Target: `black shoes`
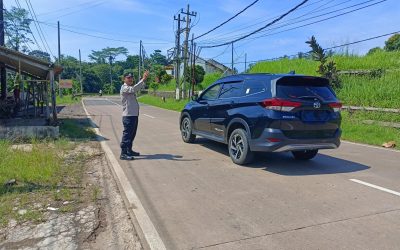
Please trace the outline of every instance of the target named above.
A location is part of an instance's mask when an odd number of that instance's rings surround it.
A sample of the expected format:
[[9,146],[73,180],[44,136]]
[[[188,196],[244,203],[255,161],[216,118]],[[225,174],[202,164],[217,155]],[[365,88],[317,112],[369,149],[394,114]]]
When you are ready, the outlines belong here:
[[121,152],[120,159],[123,160],[134,160],[134,156],[139,156],[140,154],[140,153],[133,151],[130,149],[123,149]]
[[134,160],[134,157],[125,153],[121,153],[120,158],[122,160]]
[[130,149],[128,149],[128,155],[133,156],[140,156],[140,153],[138,152],[133,151]]

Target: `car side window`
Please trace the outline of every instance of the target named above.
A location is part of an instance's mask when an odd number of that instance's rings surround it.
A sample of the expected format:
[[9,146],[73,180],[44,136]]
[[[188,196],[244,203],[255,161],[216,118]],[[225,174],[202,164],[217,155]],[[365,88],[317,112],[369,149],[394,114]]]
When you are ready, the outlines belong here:
[[217,99],[219,93],[220,87],[221,89],[221,84],[218,84],[214,86],[209,89],[202,95],[201,99],[204,100],[213,100]]
[[244,90],[244,95],[249,95],[266,91],[266,87],[264,82],[261,80],[246,80],[244,85],[243,92]]
[[222,86],[219,98],[221,99],[226,98],[238,97],[242,96],[242,92],[243,82],[227,82],[229,83],[224,83],[224,85]]

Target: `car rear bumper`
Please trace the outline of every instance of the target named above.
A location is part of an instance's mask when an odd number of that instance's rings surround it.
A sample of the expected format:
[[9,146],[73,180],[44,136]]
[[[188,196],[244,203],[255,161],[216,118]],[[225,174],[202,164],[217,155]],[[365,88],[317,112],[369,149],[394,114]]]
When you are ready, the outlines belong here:
[[[256,139],[251,139],[249,142],[251,151],[274,152],[280,152],[291,151],[304,150],[327,149],[334,149],[339,147],[340,143],[341,130],[339,129],[336,131],[335,136],[331,138],[311,139],[290,139],[285,136],[281,130],[277,129],[266,128],[260,137]],[[273,138],[279,140],[278,142],[271,142],[268,138]]]

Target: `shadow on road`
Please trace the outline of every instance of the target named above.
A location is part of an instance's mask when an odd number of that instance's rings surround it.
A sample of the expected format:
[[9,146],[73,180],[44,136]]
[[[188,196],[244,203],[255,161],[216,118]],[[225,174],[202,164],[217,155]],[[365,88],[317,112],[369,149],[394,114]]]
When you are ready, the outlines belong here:
[[[246,166],[241,167],[264,169],[266,171],[281,175],[291,176],[314,175],[318,175],[355,172],[369,169],[370,167],[362,164],[330,156],[324,154],[322,150],[314,159],[307,161],[301,161],[295,160],[290,152],[282,153],[257,153],[254,162]],[[196,144],[201,145],[209,149],[220,153],[228,157],[229,157],[227,146],[224,144],[201,138],[196,140]]]
[[183,159],[183,156],[179,155],[163,154],[154,154],[152,155],[142,155],[135,157],[135,159],[140,160],[163,160],[180,161],[199,161],[199,159]]

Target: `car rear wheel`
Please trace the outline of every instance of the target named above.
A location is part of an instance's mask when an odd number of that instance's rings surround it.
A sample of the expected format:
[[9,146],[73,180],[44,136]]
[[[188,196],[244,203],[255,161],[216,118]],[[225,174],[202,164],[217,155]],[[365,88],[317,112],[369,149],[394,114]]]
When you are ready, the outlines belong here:
[[309,160],[313,158],[317,155],[318,151],[319,150],[304,150],[300,151],[292,151],[292,153],[295,159],[298,160]]
[[249,163],[253,160],[254,156],[254,153],[250,150],[247,133],[244,129],[239,128],[239,129],[234,130],[230,135],[228,144],[229,154],[233,162],[239,165],[244,165]]
[[190,118],[188,117],[184,117],[186,118],[182,119],[181,126],[181,133],[183,141],[187,143],[192,143],[195,141],[196,135],[192,134],[192,123]]

